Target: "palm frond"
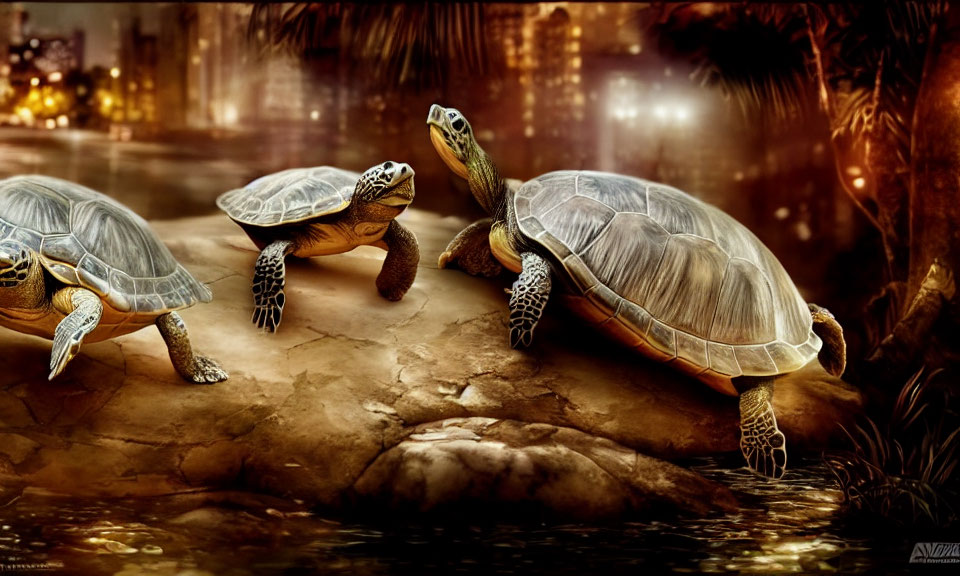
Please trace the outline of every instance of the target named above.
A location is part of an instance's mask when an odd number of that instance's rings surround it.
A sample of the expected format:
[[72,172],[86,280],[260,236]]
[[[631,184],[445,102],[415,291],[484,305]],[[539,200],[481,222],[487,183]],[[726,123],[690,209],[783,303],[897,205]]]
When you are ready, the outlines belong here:
[[882,136],[893,142],[896,148],[897,170],[906,171],[910,160],[910,139],[913,111],[931,31],[942,14],[942,5],[938,2],[913,2],[900,0],[880,3],[830,4],[822,8],[826,16],[821,41],[830,46],[835,56],[826,68],[826,82],[844,103],[838,107],[832,124],[835,134],[850,134],[858,141]]
[[[470,70],[480,75],[490,71],[494,47],[487,42],[484,9],[480,3],[336,3],[299,3],[284,7],[267,4],[257,5],[251,17],[248,37],[261,39],[260,44],[264,49],[285,50],[309,61],[334,51],[356,63],[360,72],[373,84],[387,87],[408,86],[424,88],[442,85],[453,69]],[[256,32],[265,28],[269,29],[265,35]]]
[[705,85],[717,86],[736,103],[744,114],[759,114],[781,120],[796,116],[803,112],[812,88],[805,59],[805,27],[793,5],[715,5],[705,14],[697,4],[667,6],[651,31],[657,39],[662,53],[691,60],[695,65],[694,79]]

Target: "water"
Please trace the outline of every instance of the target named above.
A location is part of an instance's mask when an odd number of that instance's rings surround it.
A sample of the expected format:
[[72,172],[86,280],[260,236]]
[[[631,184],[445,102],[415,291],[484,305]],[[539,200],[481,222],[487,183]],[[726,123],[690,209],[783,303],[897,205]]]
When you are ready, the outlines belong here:
[[839,493],[822,464],[810,463],[792,468],[786,479],[777,483],[758,478],[732,460],[712,458],[691,461],[688,465],[710,478],[728,484],[743,503],[738,513],[700,519],[677,518],[599,526],[471,522],[435,524],[407,524],[395,518],[385,522],[361,523],[338,521],[313,514],[294,503],[247,494],[219,493],[109,502],[72,500],[30,493],[0,510],[0,572],[26,565],[25,572],[73,574],[154,575],[352,574],[459,573],[475,574],[694,573],[906,574],[912,542],[907,535],[876,539],[879,535],[855,534],[844,524]]

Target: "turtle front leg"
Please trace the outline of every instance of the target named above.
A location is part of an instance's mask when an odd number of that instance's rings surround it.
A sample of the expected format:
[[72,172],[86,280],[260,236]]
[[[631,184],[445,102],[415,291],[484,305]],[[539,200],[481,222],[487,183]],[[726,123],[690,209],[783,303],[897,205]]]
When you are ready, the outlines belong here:
[[84,337],[95,329],[99,323],[102,315],[103,307],[100,297],[91,291],[83,288],[70,286],[63,288],[54,293],[52,300],[54,308],[66,315],[59,323],[55,330],[51,355],[49,381],[61,373],[69,361],[78,353]]
[[223,381],[228,378],[227,372],[222,369],[217,362],[207,357],[194,353],[184,322],[177,312],[169,312],[158,317],[155,323],[168,348],[169,354],[176,371],[186,380],[200,384],[210,384]]
[[382,239],[385,248],[388,252],[376,281],[376,285],[381,296],[391,301],[399,301],[412,285],[416,276],[420,256],[418,244],[414,234],[395,221],[391,221]]
[[489,236],[493,222],[491,218],[486,218],[473,223],[457,234],[439,257],[438,266],[441,269],[448,267],[458,268],[473,276],[494,277],[499,275],[502,270],[502,266],[493,255],[489,243]]
[[521,253],[522,271],[519,277],[513,284],[509,302],[510,312],[510,343],[513,348],[529,347],[532,342],[533,332],[541,316],[550,294],[551,286],[550,268],[548,262],[540,256],[531,252]]
[[281,321],[283,308],[285,301],[284,289],[285,279],[285,267],[284,262],[285,256],[291,253],[294,249],[294,245],[291,241],[283,240],[277,240],[264,248],[256,262],[252,288],[254,299],[254,308],[252,321],[256,326],[269,332],[275,332]]
[[740,448],[749,468],[759,474],[776,479],[781,478],[785,472],[787,457],[785,437],[778,427],[772,404],[774,385],[773,378],[757,377],[741,377],[736,384],[741,393],[739,398],[741,435]]

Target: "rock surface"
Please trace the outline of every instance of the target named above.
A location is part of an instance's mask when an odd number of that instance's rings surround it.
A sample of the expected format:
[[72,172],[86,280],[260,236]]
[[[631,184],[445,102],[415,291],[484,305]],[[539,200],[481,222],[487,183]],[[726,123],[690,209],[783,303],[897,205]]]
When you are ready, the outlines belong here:
[[[486,280],[435,267],[438,254],[465,222],[411,210],[400,217],[419,237],[422,255],[418,279],[403,300],[394,304],[379,297],[374,284],[384,252],[367,246],[345,254],[287,263],[287,303],[277,335],[259,333],[251,323],[251,279],[256,253],[251,242],[223,215],[152,224],[178,259],[214,291],[214,302],[182,311],[195,347],[220,361],[232,377],[213,386],[188,385],[175,374],[159,334],[151,327],[113,341],[86,345],[57,380],[46,382],[50,342],[5,330],[0,335],[0,359],[8,369],[0,374],[0,486],[32,486],[63,493],[100,496],[153,495],[195,490],[242,487],[333,508],[380,501],[420,509],[448,506],[463,497],[511,502],[523,495],[560,514],[602,517],[664,504],[697,512],[733,505],[729,492],[682,468],[657,460],[738,450],[738,402],[604,340],[556,305],[549,305],[532,350],[514,352],[507,344],[505,278]],[[823,449],[861,407],[861,395],[814,364],[778,382],[774,405],[791,451]]]

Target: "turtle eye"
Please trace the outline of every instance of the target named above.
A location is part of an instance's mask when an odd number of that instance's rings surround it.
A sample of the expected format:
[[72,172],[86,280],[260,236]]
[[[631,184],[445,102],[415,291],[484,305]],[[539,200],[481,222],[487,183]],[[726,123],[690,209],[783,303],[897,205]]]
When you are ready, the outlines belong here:
[[458,132],[462,130],[464,126],[464,122],[462,118],[459,118],[452,123],[452,127]]

